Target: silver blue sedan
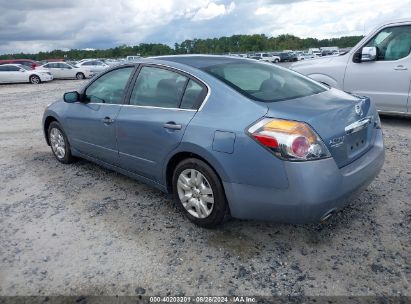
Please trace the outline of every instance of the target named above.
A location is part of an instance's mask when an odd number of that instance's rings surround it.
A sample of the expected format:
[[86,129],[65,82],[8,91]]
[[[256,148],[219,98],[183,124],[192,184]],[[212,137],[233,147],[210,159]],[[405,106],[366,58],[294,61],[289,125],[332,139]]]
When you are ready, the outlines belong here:
[[147,183],[167,193],[173,193],[175,200],[189,219],[200,226],[209,227],[219,225],[229,217],[299,223],[323,221],[349,202],[351,197],[366,187],[380,171],[384,161],[384,149],[380,121],[373,102],[368,97],[354,96],[325,86],[299,74],[274,65],[241,58],[199,55],[195,56],[173,56],[152,58],[114,67],[105,71],[78,91],[66,93],[63,99],[53,103],[45,110],[43,123],[46,140],[58,161],[69,164],[78,156]]

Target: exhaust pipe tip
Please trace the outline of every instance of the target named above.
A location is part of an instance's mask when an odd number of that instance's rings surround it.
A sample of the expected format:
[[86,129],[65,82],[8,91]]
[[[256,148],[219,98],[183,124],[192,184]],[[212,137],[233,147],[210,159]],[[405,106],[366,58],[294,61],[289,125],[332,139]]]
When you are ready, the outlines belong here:
[[336,209],[333,209],[327,212],[321,217],[320,222],[321,223],[323,223],[327,221],[333,216],[335,215],[336,211]]

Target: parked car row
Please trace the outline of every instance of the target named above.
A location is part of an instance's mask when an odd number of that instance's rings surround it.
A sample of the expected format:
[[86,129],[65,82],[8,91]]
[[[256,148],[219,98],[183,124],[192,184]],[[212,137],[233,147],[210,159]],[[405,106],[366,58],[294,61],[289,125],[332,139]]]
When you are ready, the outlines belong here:
[[71,63],[60,61],[41,63],[33,60],[25,59],[12,59],[10,60],[4,60],[0,61],[0,83],[30,83],[37,84],[50,81],[54,79],[80,79],[90,78],[111,66],[101,61],[93,59],[87,59]]

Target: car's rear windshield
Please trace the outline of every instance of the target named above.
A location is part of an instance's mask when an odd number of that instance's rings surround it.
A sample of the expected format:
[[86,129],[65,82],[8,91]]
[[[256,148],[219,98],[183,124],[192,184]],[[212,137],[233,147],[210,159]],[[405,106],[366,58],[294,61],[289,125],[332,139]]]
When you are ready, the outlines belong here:
[[206,72],[221,80],[239,92],[247,97],[258,101],[267,102],[272,102],[308,96],[320,93],[327,90],[325,87],[310,80],[296,73],[277,67],[273,64],[258,63],[245,61],[241,62],[233,62],[215,65],[201,68]]

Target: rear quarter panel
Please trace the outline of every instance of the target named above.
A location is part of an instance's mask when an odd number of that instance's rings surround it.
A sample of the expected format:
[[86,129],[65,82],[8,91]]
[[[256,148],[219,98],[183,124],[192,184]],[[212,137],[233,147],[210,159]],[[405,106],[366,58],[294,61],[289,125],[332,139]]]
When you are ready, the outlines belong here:
[[[284,171],[283,162],[253,140],[245,133],[249,126],[264,116],[268,112],[265,104],[251,101],[220,81],[205,74],[201,78],[208,83],[211,88],[210,96],[200,111],[194,117],[187,128],[180,146],[169,155],[168,159],[179,152],[190,152],[198,154],[210,163],[224,182],[248,184],[264,187],[284,188],[289,185]],[[233,133],[235,138],[233,150],[228,150],[224,152],[218,151],[213,143],[216,131]]]

